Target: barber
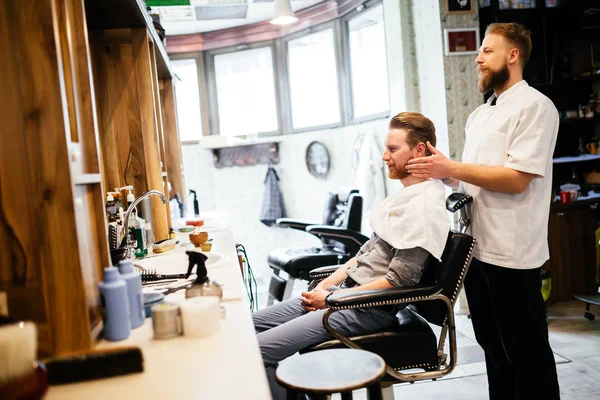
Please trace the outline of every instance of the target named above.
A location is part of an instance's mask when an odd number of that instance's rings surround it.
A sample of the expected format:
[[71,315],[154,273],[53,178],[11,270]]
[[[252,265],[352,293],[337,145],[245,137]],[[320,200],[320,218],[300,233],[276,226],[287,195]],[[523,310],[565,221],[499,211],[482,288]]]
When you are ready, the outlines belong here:
[[544,302],[541,293],[541,267],[549,257],[547,236],[552,184],[552,158],[557,136],[559,120],[557,111],[551,100],[523,81],[523,72],[532,48],[530,33],[521,25],[514,23],[495,23],[488,26],[476,61],[479,90],[483,93],[493,90],[493,95],[470,115],[466,124],[466,140],[461,162],[450,160],[428,143],[432,156],[409,160],[406,169],[417,178],[442,178],[445,183],[474,198],[472,208],[472,234],[477,240],[474,257],[465,281],[465,288],[476,338],[485,352],[490,400],[528,399],[559,399],[559,389],[553,353],[549,344]]

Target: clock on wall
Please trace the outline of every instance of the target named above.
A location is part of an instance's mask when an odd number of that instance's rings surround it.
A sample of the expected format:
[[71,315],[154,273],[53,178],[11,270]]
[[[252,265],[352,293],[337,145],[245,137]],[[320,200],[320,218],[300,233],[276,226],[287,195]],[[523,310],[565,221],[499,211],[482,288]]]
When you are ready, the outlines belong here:
[[330,166],[330,158],[329,153],[326,147],[321,143],[317,141],[313,141],[308,145],[306,152],[306,164],[308,169],[311,174],[317,177],[322,177],[326,176],[329,170]]

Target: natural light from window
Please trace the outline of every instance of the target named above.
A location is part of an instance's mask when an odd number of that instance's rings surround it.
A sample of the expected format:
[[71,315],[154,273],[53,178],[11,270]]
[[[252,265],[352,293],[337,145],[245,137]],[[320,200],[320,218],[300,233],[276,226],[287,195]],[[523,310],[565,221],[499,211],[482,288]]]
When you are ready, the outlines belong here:
[[389,111],[389,103],[388,80],[383,12],[383,6],[380,4],[363,12],[348,22],[350,51],[351,78],[353,95],[353,117],[357,119]]
[[334,35],[333,29],[327,29],[288,41],[288,63],[292,113],[292,125],[295,130],[312,127],[339,123],[341,121],[339,105],[339,98]]
[[234,136],[278,131],[277,109],[275,93],[273,64],[271,46],[258,48],[217,55],[214,58],[220,134],[224,136]]
[[200,139],[202,135],[202,130],[197,66],[195,59],[183,59],[179,60],[171,60],[172,69],[179,79],[174,79],[176,100],[177,118],[180,141],[195,141]]

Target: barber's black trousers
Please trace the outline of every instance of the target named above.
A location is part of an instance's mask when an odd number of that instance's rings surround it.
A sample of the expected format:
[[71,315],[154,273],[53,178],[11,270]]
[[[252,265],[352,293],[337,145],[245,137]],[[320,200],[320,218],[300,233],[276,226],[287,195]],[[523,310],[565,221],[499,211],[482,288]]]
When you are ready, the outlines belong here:
[[540,268],[521,270],[496,266],[473,259],[465,281],[465,288],[476,339],[485,352],[490,400],[530,400],[539,399],[550,400],[559,399],[559,390],[555,363],[548,339],[548,330],[541,290]]

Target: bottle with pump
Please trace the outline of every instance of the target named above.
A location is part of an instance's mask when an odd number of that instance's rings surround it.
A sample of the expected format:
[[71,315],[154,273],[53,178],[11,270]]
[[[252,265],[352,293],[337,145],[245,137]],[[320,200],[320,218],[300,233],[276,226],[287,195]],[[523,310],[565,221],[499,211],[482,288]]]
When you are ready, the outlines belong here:
[[141,275],[136,272],[131,261],[127,260],[121,260],[118,265],[119,272],[126,284],[129,304],[129,316],[132,329],[142,326],[144,324],[145,316],[142,291],[142,282]]
[[205,263],[207,256],[202,253],[193,251],[187,251],[186,253],[189,258],[189,263],[188,270],[186,274],[186,279],[192,274],[192,270],[196,265],[196,278],[194,282],[190,287],[186,289],[185,297],[188,298],[202,296],[217,296],[220,300],[223,294],[222,287],[217,283],[208,279]]
[[104,307],[103,324],[103,335],[107,340],[116,341],[123,340],[130,336],[131,324],[129,314],[129,307],[127,289],[127,285],[119,273],[118,269],[114,267],[109,267],[104,269],[104,279],[99,286],[102,303]]
[[137,210],[134,209],[130,217],[129,230],[133,232],[134,239],[136,243],[136,249],[134,253],[137,258],[140,258],[148,255],[146,236],[145,221],[141,218],[137,216]]

